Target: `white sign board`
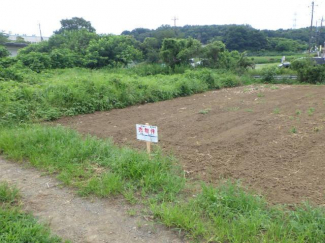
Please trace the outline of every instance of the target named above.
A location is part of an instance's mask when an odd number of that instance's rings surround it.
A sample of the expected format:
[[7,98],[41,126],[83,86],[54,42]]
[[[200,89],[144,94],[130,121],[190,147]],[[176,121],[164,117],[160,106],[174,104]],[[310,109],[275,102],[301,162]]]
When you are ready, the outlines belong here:
[[136,124],[137,135],[137,139],[149,142],[153,142],[157,143],[158,141],[158,127],[156,126],[146,125]]

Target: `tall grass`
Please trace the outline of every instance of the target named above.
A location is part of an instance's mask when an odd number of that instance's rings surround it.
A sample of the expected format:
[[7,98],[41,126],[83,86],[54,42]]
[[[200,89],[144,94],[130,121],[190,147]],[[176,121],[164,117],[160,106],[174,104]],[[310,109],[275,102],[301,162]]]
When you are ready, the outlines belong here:
[[162,156],[160,152],[156,151],[155,155],[151,158],[144,152],[138,152],[128,148],[120,148],[112,144],[111,140],[101,140],[94,137],[88,136],[84,138],[75,131],[58,126],[56,127],[34,125],[28,126],[27,125],[19,128],[9,128],[0,130],[0,147],[7,155],[11,159],[22,161],[26,158],[34,166],[56,174],[58,178],[66,184],[75,186],[79,188],[81,194],[88,194],[93,193],[103,197],[129,191],[129,190],[136,191],[140,190],[144,194],[150,193],[160,199],[165,200],[169,200],[175,197],[182,189],[184,185],[184,179],[180,170],[175,164],[172,157]]
[[23,82],[13,81],[0,81],[0,123],[7,123],[46,120],[52,120],[62,116],[67,116],[125,107],[127,106],[170,99],[181,96],[185,96],[205,91],[209,89],[237,86],[242,84],[242,80],[237,75],[227,72],[218,72],[206,69],[193,71],[189,70],[183,74],[163,75],[156,75],[143,77],[136,75],[127,74],[128,71],[120,71],[123,73],[114,73],[110,70],[96,70],[82,69],[74,68],[76,69],[58,70],[51,70],[38,74],[27,74]]

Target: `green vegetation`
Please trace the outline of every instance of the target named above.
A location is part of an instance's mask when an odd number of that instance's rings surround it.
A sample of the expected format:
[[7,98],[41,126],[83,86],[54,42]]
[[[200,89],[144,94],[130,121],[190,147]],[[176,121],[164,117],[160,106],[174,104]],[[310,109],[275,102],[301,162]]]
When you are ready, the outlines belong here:
[[[181,96],[190,95],[208,90],[241,85],[246,81],[235,74],[223,71],[215,71],[207,69],[193,70],[195,71],[187,70],[184,74],[164,75],[158,75],[141,77],[131,72],[139,72],[135,69],[115,71],[116,70],[93,70],[81,69],[49,70],[39,74],[31,72],[21,73],[21,81],[17,81],[5,80],[0,82],[0,124],[8,124],[14,122],[38,121],[43,120],[52,120],[62,116],[68,116],[116,108],[123,108],[127,106],[144,103],[170,99]],[[140,67],[140,74],[142,70]]]
[[177,228],[184,231],[189,237],[206,241],[241,242],[323,242],[325,238],[325,213],[324,208],[312,207],[307,204],[297,206],[292,210],[278,206],[269,206],[262,197],[255,195],[248,191],[237,183],[222,183],[217,187],[202,184],[201,190],[189,182],[185,186],[185,179],[182,172],[171,157],[162,156],[157,150],[151,160],[146,153],[126,148],[119,148],[107,140],[102,140],[89,136],[84,138],[74,131],[65,128],[35,125],[26,126],[1,129],[0,138],[0,148],[7,157],[20,161],[29,160],[31,164],[54,174],[66,184],[79,188],[79,192],[83,195],[93,194],[103,197],[120,194],[149,206],[154,216],[168,226]]
[[[293,61],[292,69],[279,69],[273,64],[254,70],[254,61],[261,63],[278,62],[279,56],[260,57],[264,53],[277,51],[294,53],[306,49],[305,30],[298,32],[294,30],[264,31],[256,30],[249,26],[189,26],[173,28],[164,25],[155,31],[139,29],[117,35],[98,35],[89,22],[81,18],[61,20],[61,27],[48,41],[30,45],[20,51],[17,58],[7,58],[8,51],[0,46],[0,152],[9,158],[22,162],[27,160],[34,166],[54,175],[66,185],[76,187],[80,195],[87,196],[91,194],[103,197],[122,195],[131,204],[140,203],[150,208],[153,215],[166,225],[183,230],[192,239],[213,242],[325,242],[325,214],[323,207],[313,207],[307,204],[299,205],[290,210],[284,206],[270,206],[264,200],[236,183],[230,182],[214,187],[203,184],[200,189],[192,182],[186,181],[184,174],[172,156],[163,155],[157,149],[150,158],[146,153],[127,148],[115,146],[110,140],[104,140],[89,136],[83,136],[72,130],[57,126],[34,125],[29,123],[53,120],[63,116],[69,116],[160,101],[215,89],[259,82],[274,84],[299,82],[290,80],[276,80],[274,76],[298,74],[299,81],[309,83],[325,83],[325,68],[321,65],[316,66],[306,59]],[[0,184],[1,209],[0,214],[0,239],[21,241],[21,237],[49,237],[45,238],[28,238],[27,242],[58,242],[58,238],[51,238],[47,230],[37,225],[32,217],[22,213],[16,206],[17,191]],[[27,225],[42,233],[33,235],[23,229]],[[262,81],[252,81],[251,75],[262,75]],[[0,32],[0,44],[7,42],[7,37]],[[257,53],[253,60],[247,55],[246,50]],[[237,111],[241,107],[228,107],[227,111]],[[211,110],[203,109],[199,114],[206,114]],[[201,35],[202,30],[208,30],[209,34]],[[276,108],[273,112],[279,115],[280,109]],[[315,110],[309,109],[308,114],[312,115]],[[3,229],[11,234],[1,234]],[[263,93],[258,93],[257,97],[264,97]],[[130,211],[129,215],[134,215],[136,211]],[[296,133],[294,126],[290,131]]]
[[296,132],[297,134],[297,130],[296,127],[292,127],[290,130],[290,132],[295,134]]
[[201,110],[200,109],[199,114],[204,114],[204,115],[209,113],[211,109],[209,108],[205,109]]
[[171,157],[162,156],[159,151],[150,159],[146,153],[138,152],[128,148],[121,148],[114,146],[110,140],[102,140],[89,136],[84,138],[76,132],[62,127],[38,126],[40,125],[27,126],[2,129],[0,132],[0,148],[7,154],[9,158],[19,161],[27,158],[33,166],[48,170],[49,173],[55,173],[59,179],[67,185],[72,185],[78,188],[81,195],[95,194],[102,197],[126,192],[130,190],[140,190],[145,194],[149,193],[156,194],[158,198],[166,200],[173,198],[177,195],[184,185],[184,179],[179,169],[175,166]]
[[10,187],[6,182],[0,182],[0,242],[41,242],[56,243],[62,242],[60,238],[51,235],[49,229],[43,225],[39,224],[33,216],[29,214],[22,212],[18,205],[19,203],[19,197],[18,190],[14,187]]
[[313,115],[313,114],[315,110],[316,109],[312,107],[308,109],[308,114],[309,116]]
[[279,108],[275,108],[273,111],[274,114],[279,114],[280,113],[280,109]]

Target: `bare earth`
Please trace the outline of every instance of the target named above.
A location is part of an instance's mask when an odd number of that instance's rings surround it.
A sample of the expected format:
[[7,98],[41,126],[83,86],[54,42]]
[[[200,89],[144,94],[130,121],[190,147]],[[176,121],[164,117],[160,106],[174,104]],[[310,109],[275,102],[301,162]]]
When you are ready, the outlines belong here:
[[6,181],[12,184],[16,184],[22,195],[23,204],[23,209],[31,212],[41,221],[50,225],[51,231],[66,240],[77,243],[84,243],[89,242],[93,243],[106,242],[110,243],[115,242],[119,243],[132,242],[150,242],[154,243],[158,242],[171,243],[182,242],[175,233],[167,230],[163,227],[146,220],[141,217],[131,217],[126,214],[128,206],[115,200],[102,199],[84,199],[77,196],[73,190],[65,188],[61,188],[59,182],[51,176],[41,176],[39,171],[29,168],[25,168],[21,165],[16,163],[8,162],[0,158],[0,181]]
[[202,179],[209,182],[216,183],[222,178],[240,179],[243,183],[263,194],[272,203],[299,203],[304,200],[308,200],[315,204],[325,205],[325,147],[325,86],[288,86],[284,85],[270,86],[260,85],[220,90],[162,102],[131,107],[124,109],[65,118],[59,119],[57,123],[72,127],[85,134],[91,134],[101,137],[112,137],[116,143],[144,149],[146,144],[135,139],[135,124],[143,124],[147,122],[159,126],[159,146],[167,153],[172,151],[190,177],[194,179]]

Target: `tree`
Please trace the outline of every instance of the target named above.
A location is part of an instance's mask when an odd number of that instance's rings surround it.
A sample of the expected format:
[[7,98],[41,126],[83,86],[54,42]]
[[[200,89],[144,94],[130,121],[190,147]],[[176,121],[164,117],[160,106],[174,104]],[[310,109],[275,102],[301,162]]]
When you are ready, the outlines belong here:
[[50,38],[48,42],[50,49],[58,49],[56,48],[64,49],[69,49],[78,53],[81,54],[85,55],[86,54],[86,50],[91,40],[95,40],[99,39],[99,37],[96,33],[88,32],[90,31],[83,29],[78,30],[64,31],[63,33],[54,35]]
[[109,36],[102,36],[100,39],[91,41],[87,49],[87,54],[85,57],[85,66],[92,68],[98,68],[106,66],[116,67],[117,66],[124,66],[135,60],[138,60],[142,58],[142,52],[136,48],[136,41],[133,37],[121,35],[123,36],[107,35]]
[[4,32],[0,32],[0,45],[5,44],[3,43],[9,42],[8,35],[7,36]]
[[61,28],[53,33],[58,34],[60,34],[64,32],[65,31],[77,30],[84,29],[90,32],[96,32],[95,28],[93,27],[92,26],[90,22],[85,20],[85,19],[77,17],[73,17],[72,19],[64,19],[60,21],[61,25]]
[[10,54],[6,47],[2,46],[0,46],[0,58],[7,57],[10,55]]
[[200,54],[201,48],[201,43],[197,40],[191,38],[187,39],[182,39],[168,38],[163,40],[163,43],[160,52],[160,54],[164,62],[168,65],[174,69],[176,65],[183,64],[187,64],[189,63],[189,59],[195,57]]

